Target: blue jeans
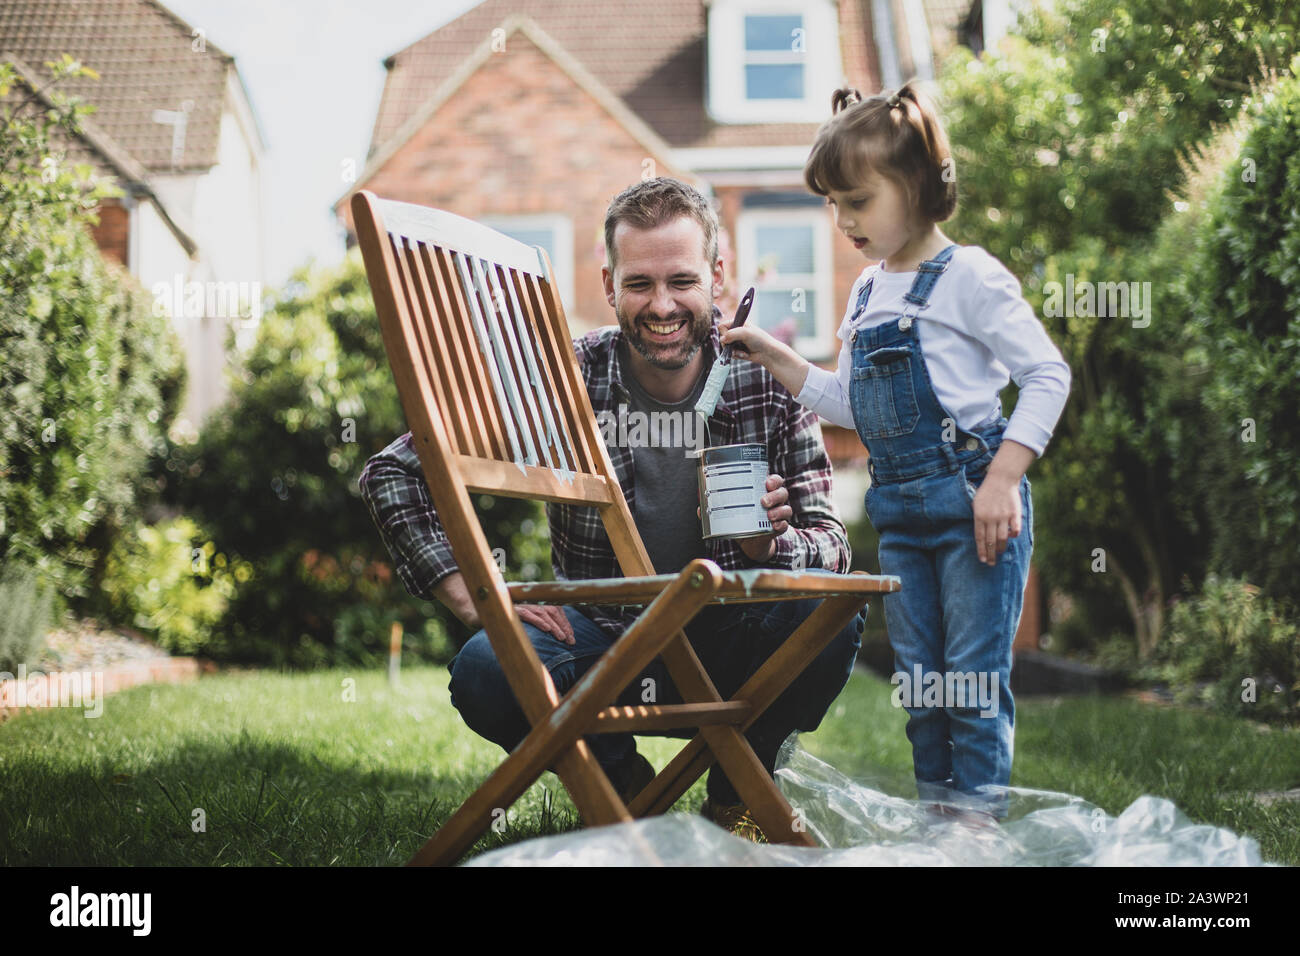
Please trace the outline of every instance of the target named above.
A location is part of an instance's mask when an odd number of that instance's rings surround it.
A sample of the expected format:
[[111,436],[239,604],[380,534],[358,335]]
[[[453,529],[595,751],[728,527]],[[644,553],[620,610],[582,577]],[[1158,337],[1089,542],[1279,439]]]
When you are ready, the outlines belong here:
[[[684,631],[722,698],[729,698],[818,606],[818,599],[781,602],[706,606]],[[845,685],[855,663],[864,617],[859,613],[745,733],[759,759],[771,774],[780,745],[793,731],[813,731]],[[451,664],[451,700],[471,729],[511,752],[531,729],[482,629],[470,638]],[[565,694],[612,644],[612,639],[591,620],[571,606],[564,610],[573,627],[575,643],[569,646],[525,621],[523,627],[561,695]],[[615,703],[626,705],[683,703],[661,659],[657,658],[623,692]],[[637,748],[632,734],[594,734],[585,739],[617,788],[628,771]],[[720,767],[713,767],[706,787],[711,800],[729,806],[741,800]],[[691,738],[696,728],[684,728],[653,735]]]
[[[993,567],[980,563],[974,537],[972,500],[986,473],[988,459],[908,480],[871,486],[865,498],[869,517],[880,534],[879,554],[882,573],[901,576],[903,589],[884,598],[884,612],[895,659],[895,694],[909,713],[907,735],[912,744],[918,793],[921,799],[952,800],[956,794],[973,795],[999,817],[1006,811],[998,788],[1008,786],[1013,754],[1014,703],[1009,686],[1013,641],[1021,612],[1033,543],[1033,512],[1029,479],[1021,478],[1022,528]],[[916,687],[918,675],[940,674],[945,686],[939,700],[899,692]]]

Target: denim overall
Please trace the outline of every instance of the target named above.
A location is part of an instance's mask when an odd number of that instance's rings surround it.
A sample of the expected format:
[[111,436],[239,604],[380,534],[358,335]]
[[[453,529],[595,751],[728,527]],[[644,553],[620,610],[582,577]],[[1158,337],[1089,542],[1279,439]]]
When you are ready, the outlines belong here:
[[[1004,816],[1013,752],[1014,704],[1009,685],[1013,641],[1021,612],[1033,541],[1030,483],[1021,478],[1022,529],[992,567],[979,561],[974,536],[973,499],[1000,444],[1008,420],[997,411],[970,431],[961,429],[937,399],[923,354],[918,327],[932,291],[957,247],[953,245],[919,267],[898,319],[853,333],[850,397],[856,428],[870,455],[871,486],[864,497],[867,514],[879,536],[880,573],[900,576],[902,589],[884,598],[884,611],[896,665],[894,700],[906,708],[919,798],[964,803]],[[860,293],[855,317],[865,309],[871,282]]]

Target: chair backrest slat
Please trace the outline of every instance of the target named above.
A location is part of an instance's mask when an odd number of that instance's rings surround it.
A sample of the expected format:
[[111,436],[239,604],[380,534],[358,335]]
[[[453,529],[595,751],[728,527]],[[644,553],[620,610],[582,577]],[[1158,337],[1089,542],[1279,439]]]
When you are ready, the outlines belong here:
[[510,373],[503,343],[494,323],[489,325],[480,302],[481,290],[472,273],[466,255],[453,251],[452,256],[462,287],[477,345],[492,384],[497,407],[506,426],[506,432],[514,462],[519,465],[537,463],[534,455],[525,463],[517,422],[520,411],[516,386]]
[[[468,425],[456,412],[459,406],[453,399],[454,380],[447,364],[447,353],[441,341],[439,323],[417,321],[412,323],[412,329],[420,344],[420,356],[439,403],[439,410],[456,448],[463,452],[471,440]],[[426,281],[423,277],[408,245],[390,238],[404,299],[412,317],[427,314],[431,299]]]
[[484,428],[475,426],[483,420],[484,414],[479,401],[475,384],[468,377],[469,365],[464,362],[462,345],[457,334],[461,323],[442,319],[450,313],[444,290],[438,276],[437,264],[430,259],[427,248],[403,240],[410,268],[416,278],[422,309],[420,320],[431,329],[430,341],[439,354],[436,359],[440,374],[445,375],[451,406],[444,411],[454,421],[454,430],[460,438],[459,453],[477,456],[489,456],[493,454]]
[[543,463],[548,467],[556,467],[546,450],[541,416],[536,404],[536,396],[523,349],[519,340],[515,323],[501,286],[497,270],[492,264],[475,258],[475,275],[481,279],[485,305],[490,323],[499,328],[505,345],[506,363],[519,397],[519,424],[530,459],[529,464]]
[[[556,335],[542,335],[543,366],[548,372],[552,393],[559,397],[558,418],[568,441],[577,472],[600,473],[600,468],[583,437],[576,418],[577,406],[566,370],[570,353],[559,355],[556,347],[558,339]],[[533,328],[543,328],[548,322],[537,277],[523,273],[516,275],[521,290],[520,302],[529,315]]]
[[572,451],[566,451],[566,441],[559,431],[556,420],[558,412],[550,398],[556,394],[543,370],[544,365],[538,350],[537,337],[532,333],[530,316],[525,312],[518,297],[514,270],[499,269],[497,279],[503,295],[508,297],[510,315],[514,318],[515,328],[526,363],[529,382],[533,393],[534,405],[542,414],[540,441],[548,465],[567,473],[576,470],[571,467]]
[[478,426],[481,449],[473,454],[509,461],[510,454],[503,421],[497,408],[491,383],[484,363],[480,361],[477,339],[473,332],[459,276],[446,249],[420,244],[421,254],[430,264],[430,274],[435,277],[437,288],[435,303],[439,308],[435,317],[447,330],[467,405],[467,412]]
[[[436,457],[440,469],[458,472],[462,489],[470,475],[478,482],[496,474],[504,495],[595,505],[603,511],[622,496],[594,420],[544,250],[527,246],[486,227],[442,211],[381,200],[363,191],[353,202],[359,233],[377,235],[362,245],[392,364],[413,376],[401,392],[409,423],[414,421],[410,401],[424,402],[419,419],[428,422],[429,439],[446,444]],[[509,463],[516,478],[501,480],[500,466],[488,462]]]

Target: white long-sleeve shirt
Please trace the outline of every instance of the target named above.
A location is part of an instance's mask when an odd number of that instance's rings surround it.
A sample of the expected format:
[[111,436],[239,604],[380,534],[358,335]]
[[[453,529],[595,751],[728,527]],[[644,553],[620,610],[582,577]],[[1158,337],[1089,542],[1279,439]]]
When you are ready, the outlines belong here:
[[[929,306],[920,312],[916,326],[936,397],[961,428],[970,429],[1001,409],[1000,391],[1013,379],[1021,389],[1003,437],[1025,445],[1041,457],[1067,400],[1071,378],[1069,366],[1022,294],[1019,281],[993,256],[977,245],[956,249],[947,268],[934,285]],[[835,373],[813,366],[796,400],[829,421],[847,428],[855,427],[849,396],[853,331],[892,322],[909,304],[902,299],[916,278],[916,272],[889,273],[875,264],[865,268],[851,290],[848,307],[837,335],[842,344]],[[861,287],[870,278],[873,283],[866,310],[854,320],[853,313]]]

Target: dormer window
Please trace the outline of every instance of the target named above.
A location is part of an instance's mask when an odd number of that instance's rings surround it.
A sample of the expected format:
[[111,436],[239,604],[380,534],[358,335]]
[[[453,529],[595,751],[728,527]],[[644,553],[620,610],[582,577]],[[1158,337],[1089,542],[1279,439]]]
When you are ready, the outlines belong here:
[[744,19],[744,46],[745,96],[747,100],[777,100],[784,99],[803,100],[805,96],[805,67],[803,49],[805,34],[802,15],[766,14],[745,14]]
[[708,60],[709,112],[714,119],[723,123],[818,122],[829,109],[829,97],[842,77],[836,8],[832,0],[819,0],[797,4],[779,0],[713,0],[708,13]]

